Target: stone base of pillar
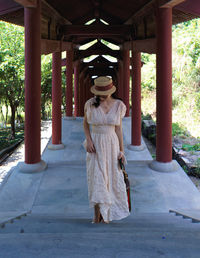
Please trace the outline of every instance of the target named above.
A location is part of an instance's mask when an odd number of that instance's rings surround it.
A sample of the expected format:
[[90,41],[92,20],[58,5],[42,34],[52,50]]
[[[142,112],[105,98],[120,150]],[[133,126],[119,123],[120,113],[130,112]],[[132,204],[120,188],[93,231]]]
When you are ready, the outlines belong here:
[[131,144],[127,146],[129,150],[134,151],[143,151],[145,149],[145,145],[141,144],[142,145],[131,145]]
[[77,118],[75,117],[71,116],[73,117],[66,116],[62,119],[67,120],[75,120]]
[[159,162],[155,160],[153,161],[149,164],[149,167],[153,170],[157,171],[158,172],[162,172],[166,173],[171,172],[175,172],[177,171],[179,167],[176,161],[174,160],[173,160],[170,162]]
[[38,172],[40,172],[46,169],[47,167],[47,163],[45,161],[41,160],[40,162],[33,164],[28,164],[24,162],[20,162],[18,165],[19,169],[19,172],[24,173],[29,173],[27,174]]
[[52,143],[48,145],[48,149],[51,150],[60,150],[65,148],[64,144],[52,144]]

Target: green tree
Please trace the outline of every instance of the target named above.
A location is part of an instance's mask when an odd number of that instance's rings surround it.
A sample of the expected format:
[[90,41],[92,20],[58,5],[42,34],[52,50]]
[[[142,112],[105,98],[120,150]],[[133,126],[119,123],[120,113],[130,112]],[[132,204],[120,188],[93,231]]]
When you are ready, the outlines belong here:
[[51,92],[52,88],[52,56],[50,55],[46,56],[42,56],[41,68],[41,72],[42,76],[41,77],[41,107],[42,119],[45,120],[46,118],[46,113],[45,108],[46,110],[46,105],[51,103],[52,96]]
[[[200,136],[199,129],[200,118],[199,114],[200,110],[200,40],[199,42],[200,34],[200,19],[196,19],[173,26],[172,41],[173,52],[172,55],[173,60],[172,64],[173,68],[172,84],[173,90],[173,122],[178,123],[179,127],[183,127],[190,131],[192,135],[197,137]],[[142,96],[143,94],[142,109],[144,114],[151,114],[156,120],[156,102],[156,59],[154,55],[143,54],[142,57],[145,63],[142,68]]]
[[15,136],[15,116],[17,109],[20,105],[24,105],[24,29],[18,26],[12,25],[4,22],[0,22],[0,62],[0,89],[1,103],[7,102],[11,109],[11,135],[13,139]]

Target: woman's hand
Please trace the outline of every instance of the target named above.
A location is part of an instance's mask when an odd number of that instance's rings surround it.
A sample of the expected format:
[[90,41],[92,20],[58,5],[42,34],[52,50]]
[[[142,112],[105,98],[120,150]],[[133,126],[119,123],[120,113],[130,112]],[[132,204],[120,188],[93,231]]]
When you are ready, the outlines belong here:
[[125,158],[124,153],[120,151],[118,157],[118,159],[122,159],[122,162],[125,163]]
[[96,153],[96,150],[92,140],[86,140],[86,151],[90,153]]

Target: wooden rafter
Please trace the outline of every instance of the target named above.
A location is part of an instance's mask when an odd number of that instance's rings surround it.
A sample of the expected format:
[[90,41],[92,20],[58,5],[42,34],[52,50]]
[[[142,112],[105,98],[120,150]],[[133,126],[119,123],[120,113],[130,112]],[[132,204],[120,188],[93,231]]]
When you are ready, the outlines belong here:
[[91,37],[116,36],[131,35],[131,32],[132,26],[128,25],[89,25],[91,26],[85,25],[63,25],[61,29],[61,33],[64,35],[86,36]]
[[42,14],[45,14],[43,15],[48,16],[58,21],[62,24],[71,24],[71,22],[67,20],[67,19],[60,15],[60,13],[59,13],[49,4],[48,3],[46,0],[41,0],[42,2]]
[[37,0],[13,0],[16,2],[21,5],[25,7],[34,8],[38,7],[37,6]]
[[87,63],[85,63],[85,64],[94,66],[98,64],[102,64],[110,66],[116,66],[117,64],[118,63],[114,63],[108,60],[102,56],[99,56],[97,57],[91,61]]
[[116,58],[121,59],[121,55],[119,50],[108,50],[110,51],[102,50],[80,50],[76,52],[74,61],[80,59],[82,59],[88,57],[92,55],[109,55]]
[[72,24],[84,24],[90,20],[94,19],[94,13],[93,9],[89,11],[89,12],[82,16],[77,18],[77,19],[72,21]]
[[100,69],[102,70],[96,69],[90,69],[86,70],[86,73],[89,74],[90,77],[94,75],[100,76],[104,76],[109,75],[113,77],[116,77],[116,73],[114,69]]
[[115,68],[116,70],[118,68],[117,64],[113,64],[107,65],[103,63],[92,65],[87,63],[83,63],[82,67],[85,67],[97,69],[110,69],[108,68],[113,69]]
[[63,42],[55,40],[51,40],[43,39],[41,41],[41,54],[45,54],[45,55],[56,52],[60,52],[68,50],[70,50],[74,47],[73,46],[71,42]]
[[147,15],[154,12],[156,6],[159,7],[173,7],[185,1],[186,0],[153,0],[151,1],[150,1],[139,10],[130,17],[124,24],[132,24],[136,22],[136,21],[139,22]]
[[112,15],[108,13],[104,10],[102,10],[100,17],[101,18],[109,24],[111,25],[118,24],[122,24],[122,20],[120,18],[116,17],[115,17]]
[[[162,0],[160,0],[160,7],[163,8],[171,8],[185,1],[187,0],[168,0],[167,2],[166,1]],[[162,4],[162,2],[165,2],[167,3],[165,3]]]
[[125,42],[123,46],[123,49],[130,50],[132,49],[138,52],[142,52],[151,54],[155,54],[156,52],[156,39],[148,39],[144,40],[137,40],[133,41]]

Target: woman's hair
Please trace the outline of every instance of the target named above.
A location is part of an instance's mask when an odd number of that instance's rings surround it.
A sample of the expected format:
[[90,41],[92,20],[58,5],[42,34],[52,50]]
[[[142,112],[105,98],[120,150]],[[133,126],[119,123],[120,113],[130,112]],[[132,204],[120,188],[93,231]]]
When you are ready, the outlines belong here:
[[[95,97],[95,102],[91,105],[93,105],[97,108],[100,104],[100,96],[98,95],[96,96]],[[117,97],[116,93],[114,92],[111,96],[112,98],[122,100],[121,98]]]

